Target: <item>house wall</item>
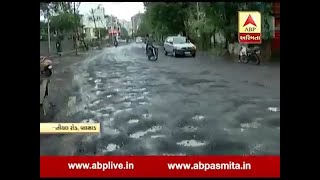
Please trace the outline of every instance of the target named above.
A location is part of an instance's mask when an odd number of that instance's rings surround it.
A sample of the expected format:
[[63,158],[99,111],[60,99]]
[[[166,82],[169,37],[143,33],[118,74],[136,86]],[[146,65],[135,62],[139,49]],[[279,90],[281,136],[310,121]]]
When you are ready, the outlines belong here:
[[274,23],[274,38],[272,42],[272,50],[275,51],[280,51],[280,2],[275,2],[271,5],[273,5]]
[[100,28],[106,28],[107,26],[108,20],[105,16],[105,11],[103,7],[101,7],[94,9],[95,24],[94,22],[92,13],[88,12],[84,14],[83,13],[82,20],[84,27],[84,32],[86,35],[85,39],[87,40],[96,39],[97,37],[95,36],[94,29],[95,27]]
[[[101,7],[94,10],[94,16],[96,20],[96,24],[97,28],[102,28],[106,27],[106,20],[104,12],[104,8],[102,7]],[[94,25],[93,17],[92,13],[88,12],[87,13],[83,15],[82,19],[83,23],[84,26],[90,28],[95,28],[95,23]]]
[[85,39],[88,40],[95,39],[96,37],[94,33],[94,28],[84,28],[84,32],[86,35]]

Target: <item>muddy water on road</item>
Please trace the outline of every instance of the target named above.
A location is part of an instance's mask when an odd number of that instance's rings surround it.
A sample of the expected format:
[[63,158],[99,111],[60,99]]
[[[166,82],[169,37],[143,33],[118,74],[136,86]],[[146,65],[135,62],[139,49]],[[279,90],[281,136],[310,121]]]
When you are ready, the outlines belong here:
[[245,97],[240,95],[224,80],[217,76],[208,76],[208,73],[195,75],[180,73],[165,65],[157,66],[147,61],[142,48],[134,45],[106,49],[97,55],[86,60],[74,69],[76,75],[72,83],[80,88],[71,98],[68,111],[68,118],[74,122],[83,122],[89,120],[100,122],[102,127],[100,135],[73,135],[54,137],[53,141],[60,141],[51,153],[69,155],[159,155],[226,154],[279,154],[280,118],[280,113],[267,111],[268,107],[278,105],[278,99],[266,99],[262,97]]

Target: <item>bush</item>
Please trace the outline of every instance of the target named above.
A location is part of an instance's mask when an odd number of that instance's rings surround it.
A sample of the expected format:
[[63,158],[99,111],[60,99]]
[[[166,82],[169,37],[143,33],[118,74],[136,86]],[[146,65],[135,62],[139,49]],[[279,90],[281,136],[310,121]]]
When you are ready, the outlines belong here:
[[94,40],[90,42],[89,41],[88,46],[93,47],[98,47],[99,46],[99,42],[100,41]]
[[48,41],[48,39],[47,35],[42,35],[41,33],[40,37],[40,41]]
[[[46,33],[40,33],[40,41],[48,41],[48,34]],[[53,35],[51,35],[51,41],[56,40],[56,37]]]

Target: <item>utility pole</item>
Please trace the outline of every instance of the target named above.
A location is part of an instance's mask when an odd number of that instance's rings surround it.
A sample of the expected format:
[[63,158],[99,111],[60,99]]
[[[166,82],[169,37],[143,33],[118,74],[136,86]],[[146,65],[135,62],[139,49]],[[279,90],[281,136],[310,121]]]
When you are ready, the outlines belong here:
[[77,48],[78,44],[77,40],[78,36],[77,38],[78,33],[77,35],[77,30],[78,26],[77,28],[77,23],[76,8],[76,2],[74,2],[74,8],[73,6],[74,12],[75,26],[75,30],[74,34],[76,35],[74,35],[75,41],[75,52],[77,56],[78,54],[78,46]]
[[48,55],[50,55],[51,47],[51,41],[50,36],[51,38],[50,33],[50,23],[49,18],[50,20],[50,16],[49,7],[47,10],[47,26],[48,40]]

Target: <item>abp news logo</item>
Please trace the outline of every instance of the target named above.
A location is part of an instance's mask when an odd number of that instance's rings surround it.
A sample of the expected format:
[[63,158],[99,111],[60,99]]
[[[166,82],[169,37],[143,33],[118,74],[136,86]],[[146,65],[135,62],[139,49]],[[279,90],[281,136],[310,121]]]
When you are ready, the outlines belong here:
[[262,40],[261,33],[261,13],[257,11],[239,11],[238,14],[238,39],[239,43],[244,44],[261,44]]

